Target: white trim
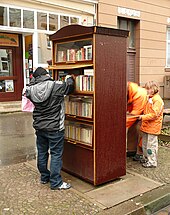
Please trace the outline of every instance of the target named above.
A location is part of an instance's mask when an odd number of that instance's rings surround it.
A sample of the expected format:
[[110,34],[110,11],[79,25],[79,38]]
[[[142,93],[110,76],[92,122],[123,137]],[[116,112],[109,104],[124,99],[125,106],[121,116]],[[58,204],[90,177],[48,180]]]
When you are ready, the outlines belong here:
[[32,39],[33,51],[33,71],[35,67],[36,69],[38,66],[38,32],[34,32]]
[[[94,12],[91,13],[88,11],[73,7],[62,4],[54,3],[50,2],[47,0],[48,1],[40,0],[28,0],[28,2],[31,2],[38,3],[50,6],[56,6],[62,8],[64,8],[68,10],[69,8],[69,10],[83,12],[83,13],[95,15]],[[80,4],[80,1],[79,2]]]
[[26,36],[22,35],[23,47],[23,73],[24,85],[24,89],[26,86],[26,79],[25,68],[26,70],[25,65],[25,37]]
[[[71,7],[66,5],[55,3],[50,2],[52,3],[48,2],[50,1],[34,0],[30,0],[26,1],[31,3],[32,2],[33,4],[37,3],[39,4],[51,6],[55,6],[61,8],[67,9],[68,10],[75,11],[91,15],[95,15],[95,10],[94,12],[90,12],[85,10],[73,7]],[[5,4],[1,3],[3,4],[0,3],[0,6],[7,7],[7,6],[9,7],[21,9],[25,9],[25,7],[19,6],[9,4]],[[27,8],[30,10],[36,10],[32,8],[31,8]],[[82,2],[80,3],[80,1],[77,1],[81,4]],[[83,4],[85,4],[84,2]]]

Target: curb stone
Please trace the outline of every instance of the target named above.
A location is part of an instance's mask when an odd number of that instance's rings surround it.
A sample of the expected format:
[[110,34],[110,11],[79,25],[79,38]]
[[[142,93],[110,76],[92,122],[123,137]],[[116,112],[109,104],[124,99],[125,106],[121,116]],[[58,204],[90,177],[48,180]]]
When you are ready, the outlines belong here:
[[149,193],[145,193],[142,197],[137,197],[133,200],[136,202],[140,202],[142,205],[142,206],[138,208],[127,214],[128,215],[150,215],[156,212],[169,205],[170,205],[170,185],[168,184],[161,187],[148,192]]
[[156,200],[149,203],[149,204],[145,206],[146,214],[149,215],[154,213],[169,205],[170,203],[170,193],[169,193],[165,195],[160,198],[156,199],[154,199]]

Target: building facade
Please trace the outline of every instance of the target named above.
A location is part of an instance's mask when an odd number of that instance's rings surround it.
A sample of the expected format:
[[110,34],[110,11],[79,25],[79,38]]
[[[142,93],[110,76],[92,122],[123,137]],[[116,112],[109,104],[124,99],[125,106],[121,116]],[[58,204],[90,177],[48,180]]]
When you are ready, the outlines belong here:
[[49,1],[45,0],[14,0],[11,5],[11,0],[1,0],[0,5],[0,102],[4,101],[21,100],[21,93],[24,86],[29,83],[33,70],[39,66],[47,68],[51,61],[52,54],[51,43],[49,40],[49,36],[64,26],[71,24],[78,24],[87,26],[96,25],[114,28],[129,30],[129,37],[127,43],[127,80],[136,82],[142,85],[149,80],[154,80],[158,81],[161,87],[160,93],[163,98],[170,98],[170,0],[130,0],[126,1],[122,0],[52,0]]
[[23,87],[28,84],[32,75],[34,69],[40,66],[47,68],[51,61],[52,56],[51,43],[49,40],[49,35],[54,33],[61,28],[67,25],[74,24],[78,24],[87,26],[96,25],[96,19],[97,1],[93,0],[49,0],[51,1],[43,0],[15,0],[11,2],[10,0],[1,0],[0,5],[0,102],[5,101],[14,101],[21,100],[21,95]]
[[118,28],[122,29],[129,30],[129,37],[127,47],[127,70],[128,80],[136,82],[142,85],[149,80],[153,80],[158,81],[161,87],[161,93],[162,97],[166,98],[170,98],[170,30],[170,0],[130,0],[126,1],[122,0],[99,0],[98,7],[98,26],[105,26],[113,28]]

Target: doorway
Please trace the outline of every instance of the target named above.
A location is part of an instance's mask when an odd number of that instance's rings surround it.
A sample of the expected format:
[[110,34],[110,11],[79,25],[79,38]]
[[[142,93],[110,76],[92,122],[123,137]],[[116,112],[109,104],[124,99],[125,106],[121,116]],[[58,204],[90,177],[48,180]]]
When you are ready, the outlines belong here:
[[33,42],[32,35],[26,35],[24,36],[25,40],[25,70],[26,84],[29,84],[31,79],[32,79],[33,71],[33,45],[32,40]]
[[119,17],[118,20],[118,28],[124,30],[128,30],[129,32],[129,36],[127,42],[127,81],[135,82],[138,83],[139,79],[138,74],[137,76],[136,65],[136,29],[137,21],[132,19],[122,18],[124,17]]

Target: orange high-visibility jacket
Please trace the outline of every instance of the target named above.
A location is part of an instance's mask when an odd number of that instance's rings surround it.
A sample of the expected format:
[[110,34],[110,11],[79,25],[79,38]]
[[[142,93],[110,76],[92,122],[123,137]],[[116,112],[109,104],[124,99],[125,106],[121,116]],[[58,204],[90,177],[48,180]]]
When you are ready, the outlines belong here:
[[140,129],[142,131],[150,134],[154,134],[156,135],[160,134],[162,126],[163,116],[163,110],[164,104],[162,99],[158,93],[154,95],[152,96],[154,97],[148,97],[148,101],[146,105],[144,110],[144,114],[142,117],[142,123]]
[[[146,89],[139,86],[135,83],[131,82],[128,82],[128,95],[127,108],[130,114],[137,115],[139,115],[143,113],[144,107],[146,105],[147,99],[147,93]],[[128,117],[126,121],[126,127],[128,127],[128,128],[132,126],[136,120],[136,118],[130,118]]]

